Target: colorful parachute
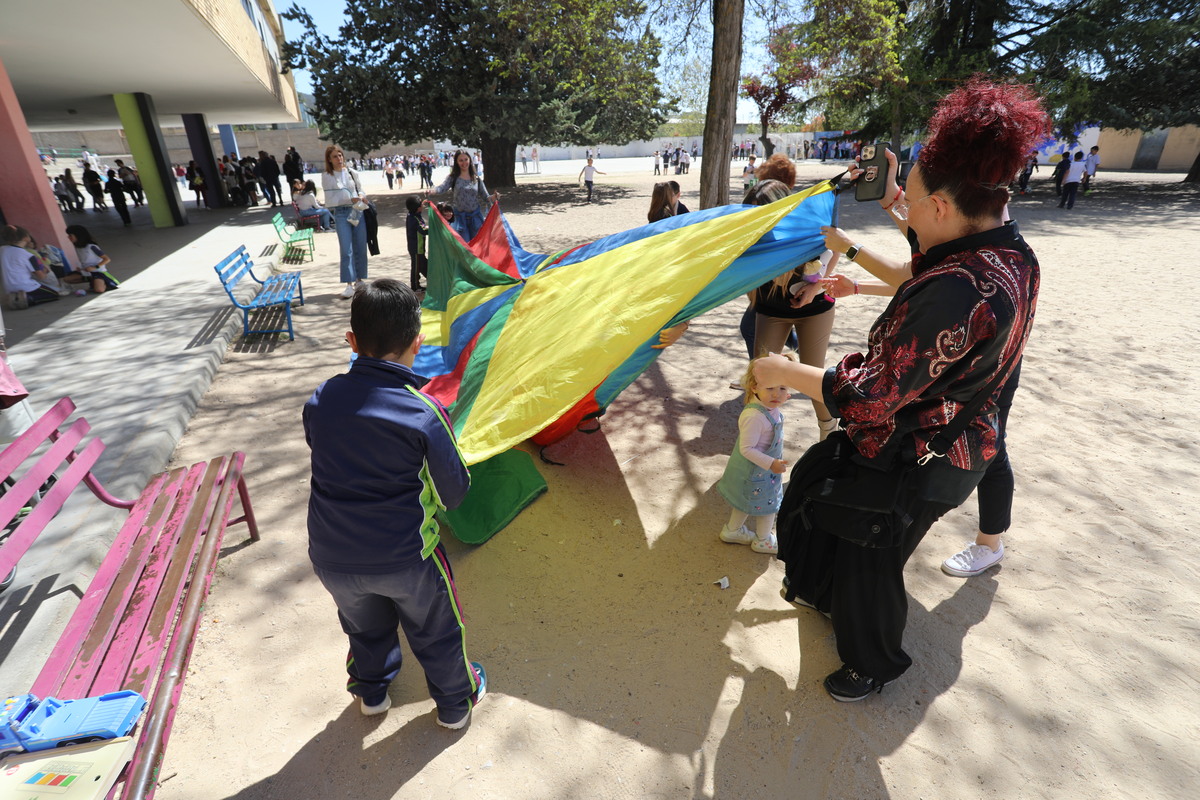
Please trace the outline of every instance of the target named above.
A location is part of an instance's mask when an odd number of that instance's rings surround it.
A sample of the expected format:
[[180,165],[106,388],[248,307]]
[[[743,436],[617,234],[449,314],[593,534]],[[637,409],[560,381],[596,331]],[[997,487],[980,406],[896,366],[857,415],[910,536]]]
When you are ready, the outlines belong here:
[[568,434],[581,419],[604,410],[662,351],[652,349],[661,329],[683,322],[729,301],[824,251],[820,226],[834,223],[837,197],[830,181],[763,207],[730,205],[673,217],[550,256],[527,253],[494,205],[478,235],[468,245],[434,212],[430,212],[428,291],[423,306],[423,330],[427,338],[413,368],[431,380],[424,390],[448,406],[467,464],[480,463],[537,434],[544,443]]

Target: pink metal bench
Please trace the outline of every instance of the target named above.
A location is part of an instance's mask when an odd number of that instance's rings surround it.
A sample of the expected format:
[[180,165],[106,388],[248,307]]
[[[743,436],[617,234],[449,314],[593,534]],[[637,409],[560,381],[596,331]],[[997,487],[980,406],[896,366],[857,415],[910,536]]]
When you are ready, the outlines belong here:
[[[225,530],[229,525],[246,522],[251,541],[259,537],[243,475],[244,454],[240,452],[154,476],[136,501],[124,501],[110,495],[90,472],[105,447],[98,438],[82,444],[91,426],[82,418],[59,430],[76,406],[65,397],[0,454],[0,481],[11,476],[15,481],[0,498],[0,524],[9,525],[34,503],[0,547],[0,577],[9,573],[62,506],[73,489],[83,482],[103,502],[130,512],[30,691],[37,696],[77,699],[124,689],[138,691],[150,701],[146,713],[133,735],[139,737],[134,757],[111,798],[152,798],[157,778]],[[242,516],[230,519],[235,499],[240,500]],[[39,456],[30,458],[47,440],[51,445]],[[14,474],[28,461],[23,476]]]

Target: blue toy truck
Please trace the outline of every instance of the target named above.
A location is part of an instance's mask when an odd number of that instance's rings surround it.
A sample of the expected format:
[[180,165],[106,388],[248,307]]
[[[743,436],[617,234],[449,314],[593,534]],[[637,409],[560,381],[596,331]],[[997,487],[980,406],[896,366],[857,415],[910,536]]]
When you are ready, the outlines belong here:
[[8,697],[0,710],[0,755],[11,752],[36,751],[126,736],[136,723],[146,705],[146,700],[136,691],[122,690],[97,697],[63,701],[50,697],[40,700],[32,694]]

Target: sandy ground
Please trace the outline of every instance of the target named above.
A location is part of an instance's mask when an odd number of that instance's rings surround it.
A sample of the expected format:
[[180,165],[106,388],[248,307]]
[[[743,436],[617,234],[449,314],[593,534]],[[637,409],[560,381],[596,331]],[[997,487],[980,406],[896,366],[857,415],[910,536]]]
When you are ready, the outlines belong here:
[[[1008,436],[1019,480],[1007,558],[998,569],[968,581],[944,576],[937,565],[975,533],[974,500],[936,525],[908,566],[909,616],[906,646],[917,663],[897,684],[857,705],[835,704],[819,683],[838,664],[829,622],[778,597],[782,564],[716,539],[728,511],[714,488],[734,439],[740,398],[726,386],[744,367],[738,301],[709,313],[613,404],[596,435],[575,434],[549,450],[564,466],[541,465],[550,491],[490,542],[473,548],[446,537],[468,619],[470,656],[487,666],[490,692],[467,729],[456,733],[437,728],[419,667],[409,662],[390,690],[395,707],[383,718],[363,718],[343,688],[346,642],[305,554],[308,455],[300,429],[300,408],[317,383],[345,368],[348,305],[338,298],[334,234],[318,235],[318,260],[304,267],[308,305],[298,311],[296,341],[236,341],[175,455],[180,463],[243,448],[263,541],[245,546],[243,529],[230,531],[163,771],[159,800],[230,798],[530,798],[1194,798],[1200,762],[1198,705],[1200,560],[1190,539],[1197,522],[1198,409],[1195,278],[1200,196],[1172,175],[1102,173],[1097,189],[1070,211],[1058,210],[1045,173],[1011,208],[1043,264],[1042,296]],[[510,222],[529,250],[548,252],[641,224],[654,178],[646,173],[601,176],[599,203],[583,205],[572,179],[537,175],[502,199]],[[370,263],[372,276],[408,277],[400,193],[381,192],[383,255]],[[860,348],[883,300],[856,297],[839,303],[829,360]],[[846,199],[841,224],[865,243],[903,257],[905,245],[875,206]],[[787,405],[786,456],[795,459],[817,436],[807,402]],[[681,178],[687,202],[698,208],[698,170]],[[613,290],[633,291],[642,265],[629,265],[629,280],[613,277]],[[803,167],[802,182],[834,174],[832,166]]]

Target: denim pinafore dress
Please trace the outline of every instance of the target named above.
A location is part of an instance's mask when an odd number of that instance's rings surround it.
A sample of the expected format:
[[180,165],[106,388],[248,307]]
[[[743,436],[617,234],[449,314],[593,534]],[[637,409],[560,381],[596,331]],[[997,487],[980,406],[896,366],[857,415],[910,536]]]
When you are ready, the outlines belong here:
[[[745,458],[740,451],[740,432],[739,437],[729,458],[723,475],[718,484],[718,490],[734,509],[753,516],[763,516],[776,513],[781,505],[783,476],[762,468]],[[765,452],[776,460],[782,457],[783,435],[782,414],[777,422],[761,403],[750,403],[745,407],[765,416],[772,426],[771,441]]]

